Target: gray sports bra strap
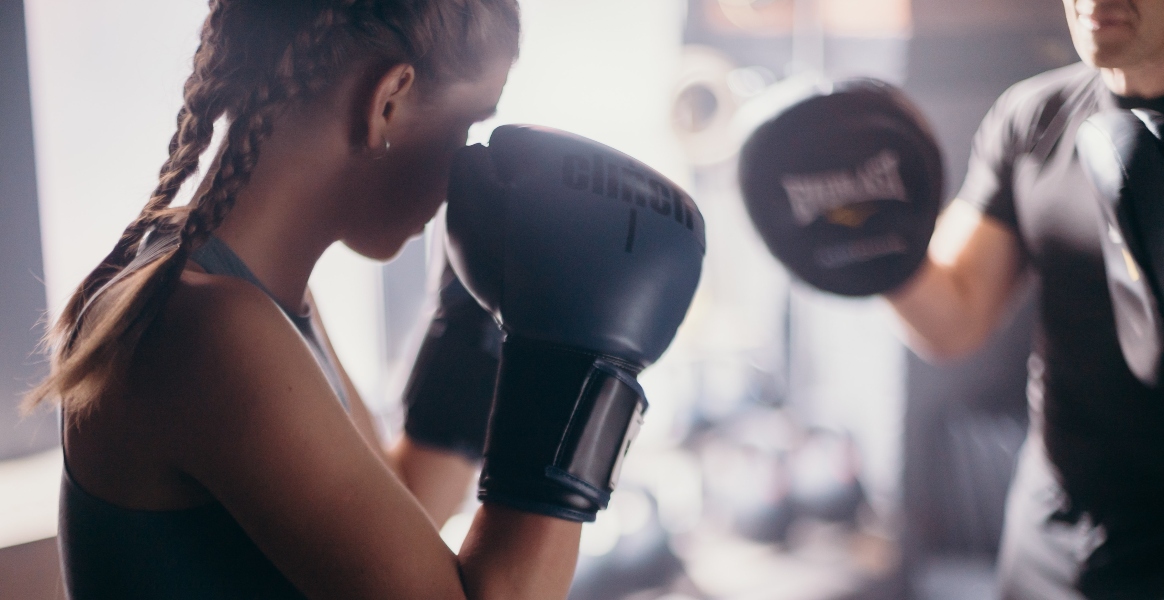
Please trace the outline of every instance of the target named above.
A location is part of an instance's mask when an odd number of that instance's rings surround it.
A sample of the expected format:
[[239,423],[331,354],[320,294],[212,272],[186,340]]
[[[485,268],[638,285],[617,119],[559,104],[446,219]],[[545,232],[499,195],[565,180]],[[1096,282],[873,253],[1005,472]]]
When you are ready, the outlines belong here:
[[[190,259],[203,268],[207,273],[237,277],[254,285],[274,300],[274,296],[261,282],[231,248],[219,238],[211,235],[200,247],[191,253]],[[339,368],[326,350],[314,326],[311,314],[296,314],[276,301],[277,305],[292,322],[304,338],[333,390],[346,410],[350,410],[349,400]]]
[[190,258],[209,273],[213,274],[234,276],[246,280],[260,289],[270,297],[274,297],[269,291],[229,246],[219,238],[211,235],[199,248],[192,253]]

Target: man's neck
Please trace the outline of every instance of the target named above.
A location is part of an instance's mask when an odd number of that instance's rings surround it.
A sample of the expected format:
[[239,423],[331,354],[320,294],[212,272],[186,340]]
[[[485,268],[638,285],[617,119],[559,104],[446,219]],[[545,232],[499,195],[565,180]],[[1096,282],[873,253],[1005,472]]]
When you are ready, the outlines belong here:
[[1133,97],[1150,99],[1164,97],[1164,59],[1156,63],[1127,68],[1100,68],[1101,75],[1108,88],[1115,94],[1125,97]]

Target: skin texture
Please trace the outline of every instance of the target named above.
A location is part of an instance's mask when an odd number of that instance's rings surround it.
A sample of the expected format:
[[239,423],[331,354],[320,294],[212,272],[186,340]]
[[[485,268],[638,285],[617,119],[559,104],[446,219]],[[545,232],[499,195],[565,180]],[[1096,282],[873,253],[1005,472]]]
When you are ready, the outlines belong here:
[[415,443],[405,435],[388,450],[388,461],[393,470],[420,503],[438,528],[457,512],[465,497],[468,487],[476,475],[477,464],[467,460],[458,454],[440,451]]
[[952,359],[971,353],[982,345],[1004,316],[1023,266],[1017,238],[1008,228],[965,202],[955,199],[939,218],[927,258],[913,278],[898,290],[886,296],[906,326],[909,344],[920,356],[934,362]]
[[[923,356],[935,361],[957,358],[980,348],[1004,317],[1024,267],[1017,238],[1008,228],[957,198],[942,214],[930,245],[928,258],[913,278],[896,291],[885,295],[908,328],[910,345]],[[1164,0],[1063,0],[1074,44],[1083,61],[1100,69],[1104,82],[1117,95],[1151,98],[1164,95]]]
[[1082,60],[1091,65],[1100,68],[1105,82],[1117,95],[1150,98],[1164,95],[1164,0],[1063,0],[1074,45]]
[[352,400],[350,417],[364,440],[374,451],[382,452],[386,463],[417,500],[438,530],[457,512],[464,500],[466,492],[477,473],[477,464],[456,453],[437,450],[414,443],[408,436],[402,436],[389,448],[384,447],[371,414],[348,375],[339,362],[309,293],[308,301],[311,305],[316,331],[321,333],[327,350],[340,370],[347,397]]
[[[371,258],[388,259],[433,216],[443,198],[453,152],[464,143],[469,125],[492,114],[510,65],[498,60],[478,79],[428,90],[407,64],[384,71],[359,65],[326,94],[279,117],[247,187],[216,234],[230,245],[274,296],[274,300],[241,279],[206,274],[191,263],[162,314],[143,338],[124,388],[102,398],[85,418],[67,414],[65,445],[71,474],[87,492],[130,509],[174,510],[219,500],[281,571],[311,598],[563,598],[572,577],[580,531],[578,524],[492,506],[479,510],[464,551],[455,556],[439,538],[435,524],[445,521],[462,497],[472,469],[453,457],[421,452],[405,441],[388,454],[382,450],[366,409],[344,374],[353,414],[344,412],[302,338],[275,302],[295,310],[313,309],[306,283],[319,256],[336,240]],[[421,495],[415,498],[390,465]]]

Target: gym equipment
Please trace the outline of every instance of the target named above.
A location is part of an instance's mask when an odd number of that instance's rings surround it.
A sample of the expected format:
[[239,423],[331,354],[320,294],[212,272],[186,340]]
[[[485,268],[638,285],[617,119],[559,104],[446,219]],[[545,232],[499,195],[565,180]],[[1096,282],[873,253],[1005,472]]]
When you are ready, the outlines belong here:
[[853,79],[830,84],[815,85],[793,98],[753,132],[740,151],[739,176],[741,189],[751,220],[773,254],[801,279],[823,290],[851,297],[887,292],[903,284],[923,261],[942,201],[943,185],[941,153],[928,125],[906,96],[890,84],[872,79]]
[[665,351],[686,313],[699,280],[705,247],[703,219],[693,201],[668,179],[630,157],[585,138],[549,128],[509,125],[495,129],[488,146],[474,145],[461,150],[454,162],[449,188],[447,218],[449,259],[464,286],[503,327],[505,337],[478,498],[569,520],[590,521],[606,505],[618,479],[621,462],[640,425],[647,402],[635,376]]

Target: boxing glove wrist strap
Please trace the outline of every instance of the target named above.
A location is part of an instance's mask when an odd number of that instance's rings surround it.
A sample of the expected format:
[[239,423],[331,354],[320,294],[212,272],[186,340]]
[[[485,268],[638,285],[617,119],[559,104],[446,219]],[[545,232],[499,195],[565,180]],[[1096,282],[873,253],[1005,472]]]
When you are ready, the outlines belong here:
[[605,508],[618,479],[622,461],[640,426],[648,403],[635,377],[638,369],[601,356],[511,336],[503,344],[501,365],[478,496],[483,501],[505,504],[519,509],[573,521],[593,521],[598,510]]

